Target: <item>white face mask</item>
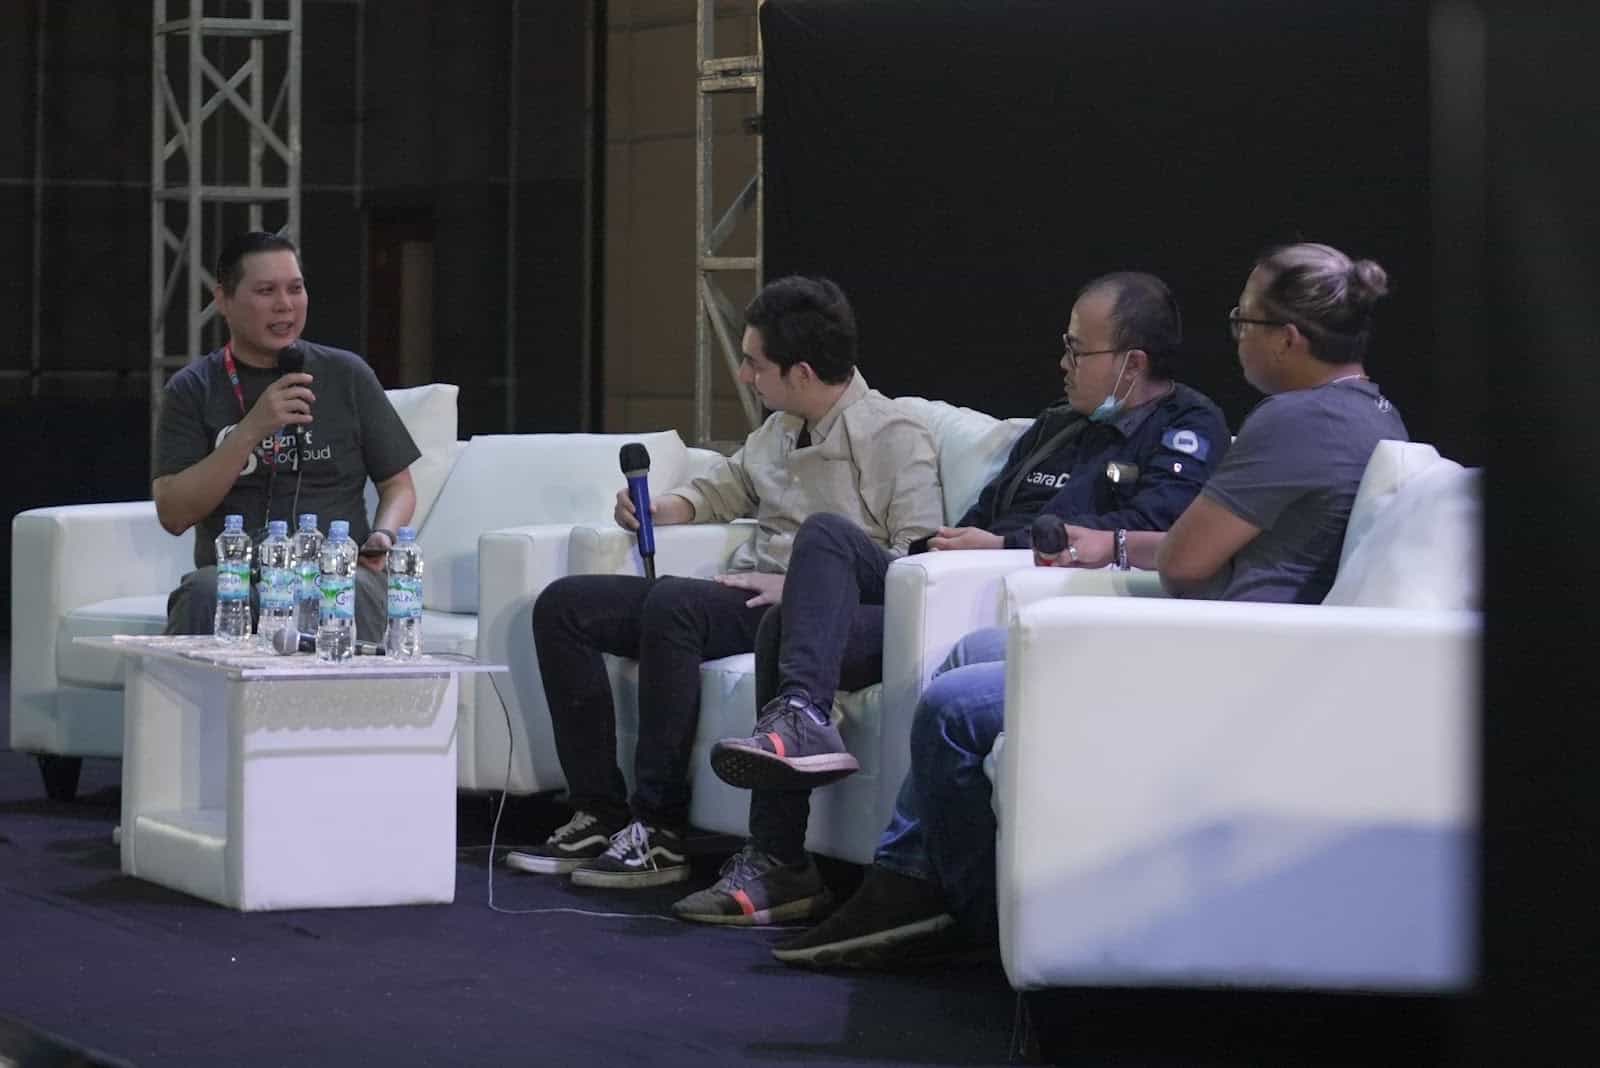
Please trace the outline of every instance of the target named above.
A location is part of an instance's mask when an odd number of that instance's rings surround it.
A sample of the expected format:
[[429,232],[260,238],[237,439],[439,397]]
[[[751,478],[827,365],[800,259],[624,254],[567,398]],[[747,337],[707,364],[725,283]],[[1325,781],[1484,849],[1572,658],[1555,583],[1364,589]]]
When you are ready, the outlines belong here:
[[[1111,391],[1087,417],[1091,421],[1099,423],[1108,421],[1116,417],[1124,408],[1127,397],[1117,398],[1117,392],[1127,367],[1128,360],[1132,350],[1124,354],[1117,378]],[[1131,387],[1128,396],[1132,393]]]

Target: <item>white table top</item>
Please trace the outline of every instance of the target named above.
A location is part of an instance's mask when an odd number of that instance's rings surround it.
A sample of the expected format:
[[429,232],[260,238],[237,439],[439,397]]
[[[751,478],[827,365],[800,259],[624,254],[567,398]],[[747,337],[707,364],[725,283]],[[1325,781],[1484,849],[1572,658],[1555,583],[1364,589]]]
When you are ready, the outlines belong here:
[[410,660],[382,656],[358,656],[340,663],[321,662],[311,652],[282,655],[261,652],[253,642],[229,644],[208,636],[118,635],[74,638],[77,643],[122,654],[185,662],[225,673],[233,677],[248,680],[326,679],[333,677],[390,678],[412,676],[439,676],[452,674],[508,672],[507,665],[481,663],[473,659],[424,655]]

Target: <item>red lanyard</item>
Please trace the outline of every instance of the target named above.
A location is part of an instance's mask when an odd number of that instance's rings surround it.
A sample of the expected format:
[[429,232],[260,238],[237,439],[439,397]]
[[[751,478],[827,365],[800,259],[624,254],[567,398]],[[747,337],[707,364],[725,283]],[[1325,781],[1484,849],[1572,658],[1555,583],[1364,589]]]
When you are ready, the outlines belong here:
[[224,367],[229,378],[241,411],[241,416],[246,416],[247,412],[239,376],[230,341],[225,346],[223,354]]
[[[231,340],[225,346],[223,353],[223,363],[241,412],[241,418],[248,414],[236,363],[232,351]],[[272,433],[272,444],[273,460],[270,474],[275,474],[279,449],[278,440],[279,436],[276,430]]]

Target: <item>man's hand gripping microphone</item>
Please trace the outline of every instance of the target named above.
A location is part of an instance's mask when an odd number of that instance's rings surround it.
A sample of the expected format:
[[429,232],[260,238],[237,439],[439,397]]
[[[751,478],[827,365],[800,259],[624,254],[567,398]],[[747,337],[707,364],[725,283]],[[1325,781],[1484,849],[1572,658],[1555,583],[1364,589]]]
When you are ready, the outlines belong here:
[[[277,362],[280,375],[304,372],[305,356],[297,344],[292,344],[278,352]],[[292,469],[298,472],[300,468],[300,460],[304,447],[304,428],[302,424],[296,423],[290,427],[295,443],[295,450]]]
[[620,467],[627,481],[628,492],[639,522],[637,533],[638,547],[646,578],[652,580],[656,578],[653,522],[647,477],[650,465],[649,453],[640,443],[628,443],[620,449]]

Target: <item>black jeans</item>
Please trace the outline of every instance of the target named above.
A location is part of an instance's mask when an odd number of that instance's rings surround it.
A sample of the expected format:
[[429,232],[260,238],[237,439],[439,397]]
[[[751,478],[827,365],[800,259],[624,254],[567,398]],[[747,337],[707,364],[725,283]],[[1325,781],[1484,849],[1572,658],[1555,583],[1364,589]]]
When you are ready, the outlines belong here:
[[[699,716],[701,661],[752,651],[764,607],[745,607],[754,593],[701,579],[664,577],[653,582],[638,576],[580,575],[554,581],[537,599],[532,616],[533,636],[552,721],[558,756],[567,779],[571,805],[612,821],[632,816],[653,825],[679,829],[686,825],[689,801],[688,764]],[[634,762],[635,792],[630,800],[616,758],[616,712],[602,653],[635,658],[639,664],[638,736]]]
[[[796,535],[781,604],[763,619],[756,644],[758,710],[775,696],[801,690],[820,708],[830,710],[835,691],[860,689],[882,680],[884,578],[893,557],[852,522],[832,514],[818,514],[806,520]],[[757,847],[788,863],[803,860],[810,791],[754,790],[751,798],[750,833]]]

